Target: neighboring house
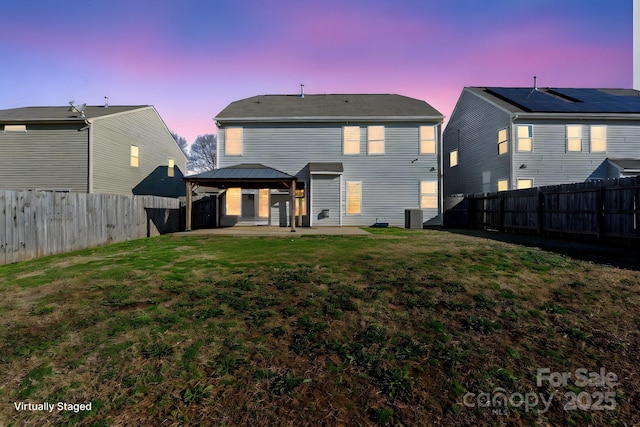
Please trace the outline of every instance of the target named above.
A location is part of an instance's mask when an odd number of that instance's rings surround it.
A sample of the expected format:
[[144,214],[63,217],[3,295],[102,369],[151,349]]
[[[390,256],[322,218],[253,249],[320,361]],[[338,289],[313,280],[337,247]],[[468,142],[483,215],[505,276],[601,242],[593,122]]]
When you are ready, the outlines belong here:
[[636,175],[640,170],[640,92],[629,89],[508,88],[501,87],[465,87],[443,134],[444,170],[444,196],[455,194],[489,192]]
[[[220,225],[243,223],[287,226],[293,213],[299,226],[370,226],[380,222],[398,226],[405,225],[405,209],[421,210],[423,221],[440,218],[440,140],[443,115],[424,101],[393,94],[354,94],[308,95],[258,95],[232,103],[215,117],[218,128],[218,170],[201,174],[199,184],[209,183],[225,190],[220,195]],[[295,200],[290,193],[291,185],[295,185]],[[196,182],[198,176],[185,178]],[[293,204],[297,207],[293,212],[288,208]]]
[[143,190],[156,188],[149,181],[158,177],[158,167],[164,167],[163,180],[174,181],[183,187],[181,170],[186,170],[186,158],[178,146],[161,118],[153,106],[85,106],[79,107],[30,107],[0,110],[0,189],[11,190],[34,190],[121,194],[132,194],[134,188],[142,189],[135,194],[152,194]]

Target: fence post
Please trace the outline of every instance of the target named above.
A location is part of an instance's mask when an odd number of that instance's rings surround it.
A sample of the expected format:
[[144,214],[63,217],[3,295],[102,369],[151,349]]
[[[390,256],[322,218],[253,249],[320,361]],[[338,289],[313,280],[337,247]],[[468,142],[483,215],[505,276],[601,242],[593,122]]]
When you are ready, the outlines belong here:
[[468,208],[468,224],[470,228],[476,228],[476,208],[477,210],[475,195],[471,194],[472,195],[468,195],[468,199],[469,203]]
[[602,241],[604,230],[604,214],[605,216],[604,207],[604,191],[602,181],[597,181],[596,204],[597,226],[597,240],[598,242]]
[[503,192],[498,195],[499,199],[498,225],[498,229],[501,233],[505,231],[505,199],[504,192]]
[[537,234],[540,235],[544,232],[544,210],[545,206],[544,201],[544,193],[539,186],[537,189]]

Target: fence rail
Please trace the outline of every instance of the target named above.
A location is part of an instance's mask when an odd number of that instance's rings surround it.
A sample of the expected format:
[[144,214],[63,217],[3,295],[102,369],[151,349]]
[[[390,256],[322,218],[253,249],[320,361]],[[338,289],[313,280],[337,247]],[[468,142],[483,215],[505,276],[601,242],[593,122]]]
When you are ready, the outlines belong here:
[[85,248],[177,231],[181,228],[180,209],[180,201],[176,199],[151,196],[127,196],[121,195],[0,190],[0,265]]
[[530,189],[465,195],[461,202],[444,213],[444,225],[448,227],[464,227],[494,229],[509,232],[519,232],[546,235],[578,236],[600,241],[636,243],[640,240],[640,177],[633,177],[601,181],[540,187]]

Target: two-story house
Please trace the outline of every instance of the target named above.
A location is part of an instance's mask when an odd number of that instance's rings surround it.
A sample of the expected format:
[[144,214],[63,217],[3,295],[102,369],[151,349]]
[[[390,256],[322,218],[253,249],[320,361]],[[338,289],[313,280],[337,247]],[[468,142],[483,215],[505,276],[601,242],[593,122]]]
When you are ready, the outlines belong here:
[[464,193],[490,192],[611,178],[638,174],[640,170],[640,92],[629,89],[508,88],[503,87],[465,87],[443,133],[443,168],[445,196]]
[[154,106],[83,106],[61,106],[29,107],[0,110],[0,190],[34,190],[118,194],[144,194],[174,196],[184,195],[184,185],[181,180],[182,171],[186,170],[186,157],[176,143]]
[[294,216],[299,226],[368,226],[378,223],[403,226],[406,209],[422,210],[424,222],[438,217],[441,211],[440,142],[443,115],[424,101],[394,94],[353,94],[257,96],[233,102],[215,117],[218,133],[218,170],[184,178],[189,181],[221,188],[219,225],[248,224],[266,224],[286,226]]

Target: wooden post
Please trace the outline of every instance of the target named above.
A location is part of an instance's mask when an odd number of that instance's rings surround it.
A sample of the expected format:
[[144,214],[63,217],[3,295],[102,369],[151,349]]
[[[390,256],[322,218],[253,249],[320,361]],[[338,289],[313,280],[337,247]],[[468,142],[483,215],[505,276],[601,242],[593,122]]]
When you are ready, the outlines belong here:
[[290,191],[290,204],[289,202],[290,210],[290,218],[291,232],[295,232],[296,210],[296,199],[295,195],[296,189],[296,180],[292,180],[291,182]]
[[498,195],[499,199],[498,210],[498,229],[501,233],[505,231],[505,202],[506,204],[504,193]]
[[476,218],[477,212],[477,207],[475,195],[471,194],[467,195],[468,199],[468,226],[473,229],[477,228],[477,216]]
[[545,207],[544,198],[544,193],[539,186],[537,189],[537,228],[536,230],[538,235],[542,235],[544,230],[544,211]]
[[598,181],[596,184],[597,191],[596,196],[596,210],[597,241],[600,242],[603,240],[605,229],[605,220],[604,197],[604,191],[602,181]]
[[186,181],[186,212],[185,225],[186,223],[185,231],[191,231],[192,207],[192,195],[193,183],[189,181]]

